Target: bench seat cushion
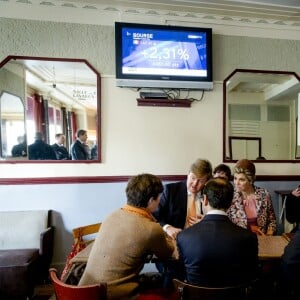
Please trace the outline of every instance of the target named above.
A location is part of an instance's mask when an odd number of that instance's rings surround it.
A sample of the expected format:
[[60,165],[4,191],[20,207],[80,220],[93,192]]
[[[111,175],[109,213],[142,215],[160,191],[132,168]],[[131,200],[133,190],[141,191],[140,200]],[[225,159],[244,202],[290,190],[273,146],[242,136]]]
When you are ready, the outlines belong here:
[[11,249],[9,250],[0,250],[0,268],[7,267],[19,266],[26,265],[32,261],[37,259],[39,255],[39,250],[37,249]]
[[18,297],[18,295],[30,295],[33,293],[34,285],[36,274],[36,268],[39,257],[39,249],[12,249],[10,250],[0,250],[0,299],[5,299],[8,295]]

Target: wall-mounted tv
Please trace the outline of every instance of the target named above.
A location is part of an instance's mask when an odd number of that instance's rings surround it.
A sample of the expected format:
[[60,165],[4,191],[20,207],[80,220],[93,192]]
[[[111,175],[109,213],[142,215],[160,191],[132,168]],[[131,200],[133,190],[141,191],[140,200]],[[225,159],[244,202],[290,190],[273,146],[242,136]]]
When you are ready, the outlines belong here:
[[212,90],[213,86],[212,61],[212,28],[202,28],[162,25],[155,25],[131,23],[116,22],[115,27],[116,71],[116,86],[121,87],[148,88],[173,89]]

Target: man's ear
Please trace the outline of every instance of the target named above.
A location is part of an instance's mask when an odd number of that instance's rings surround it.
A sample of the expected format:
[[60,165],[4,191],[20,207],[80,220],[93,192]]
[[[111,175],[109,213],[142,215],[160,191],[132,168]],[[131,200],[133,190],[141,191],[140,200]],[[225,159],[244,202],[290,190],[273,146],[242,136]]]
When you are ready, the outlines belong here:
[[203,203],[206,207],[207,206],[209,202],[208,203],[208,198],[206,194],[204,194],[203,197]]

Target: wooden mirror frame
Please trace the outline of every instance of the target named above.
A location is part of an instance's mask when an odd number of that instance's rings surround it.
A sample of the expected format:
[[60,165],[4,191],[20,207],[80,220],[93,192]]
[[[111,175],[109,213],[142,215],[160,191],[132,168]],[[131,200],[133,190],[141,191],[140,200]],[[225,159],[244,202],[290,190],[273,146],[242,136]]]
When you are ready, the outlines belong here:
[[98,159],[90,160],[30,160],[26,159],[22,160],[13,159],[7,160],[0,160],[0,164],[5,164],[5,163],[9,164],[14,163],[12,164],[41,163],[97,163],[101,163],[101,144],[102,144],[100,139],[101,135],[101,78],[100,74],[87,60],[83,59],[61,58],[41,57],[21,56],[17,56],[11,55],[6,57],[3,61],[0,62],[0,69],[6,64],[12,60],[28,60],[45,61],[49,62],[54,61],[60,62],[83,63],[93,72],[95,73],[96,77],[97,94],[96,98],[97,104],[97,110],[96,115],[97,113],[96,128],[96,137],[98,149]]
[[[254,69],[235,69],[229,76],[224,79],[223,84],[223,163],[234,163],[239,159],[234,159],[231,157],[227,157],[226,152],[227,148],[226,147],[229,141],[226,139],[235,139],[227,134],[227,83],[235,74],[239,72],[244,73],[251,73],[256,74],[254,73],[266,74],[289,75],[294,76],[298,81],[300,85],[300,78],[295,72],[283,71],[260,70]],[[262,151],[262,141],[260,140],[259,150],[260,156],[256,159],[252,159],[253,162],[258,163],[300,163],[300,159],[297,159],[296,154],[295,150],[295,159],[288,159],[286,160],[282,159],[278,160],[272,159],[264,159]],[[232,153],[232,148],[227,150]],[[260,137],[256,137],[255,140],[260,139]],[[243,136],[244,140],[248,138]]]

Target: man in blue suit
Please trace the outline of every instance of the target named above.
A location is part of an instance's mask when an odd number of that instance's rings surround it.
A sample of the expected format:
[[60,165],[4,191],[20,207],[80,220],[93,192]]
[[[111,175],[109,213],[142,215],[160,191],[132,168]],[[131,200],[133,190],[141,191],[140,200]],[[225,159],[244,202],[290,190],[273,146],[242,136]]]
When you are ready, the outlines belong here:
[[71,148],[71,152],[70,150],[72,160],[88,160],[89,158],[89,148],[87,144],[86,144],[88,136],[87,133],[87,131],[82,129],[78,129],[80,130],[77,130],[76,135],[77,139],[72,143]]
[[230,205],[233,197],[233,187],[231,183],[222,178],[215,178],[208,181],[203,190],[203,194],[202,203],[204,215],[203,219],[198,223],[184,230],[177,235],[177,244],[180,261],[185,265],[186,279],[190,284],[205,286],[230,286],[250,281],[256,278],[258,274],[258,240],[256,234],[246,229],[240,227],[232,223],[228,217],[226,212]]
[[55,135],[56,143],[53,144],[52,147],[55,153],[57,160],[70,160],[70,155],[67,149],[64,145],[65,141],[65,135],[61,133],[59,133]]
[[159,206],[157,211],[153,213],[154,216],[161,225],[166,233],[172,238],[175,239],[177,235],[181,230],[194,224],[200,221],[202,216],[201,215],[200,199],[202,195],[202,191],[205,184],[212,176],[212,167],[210,162],[205,159],[198,159],[191,164],[187,177],[187,180],[164,185],[164,190],[162,194]]

